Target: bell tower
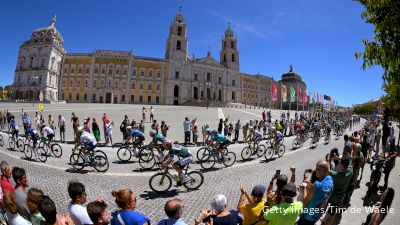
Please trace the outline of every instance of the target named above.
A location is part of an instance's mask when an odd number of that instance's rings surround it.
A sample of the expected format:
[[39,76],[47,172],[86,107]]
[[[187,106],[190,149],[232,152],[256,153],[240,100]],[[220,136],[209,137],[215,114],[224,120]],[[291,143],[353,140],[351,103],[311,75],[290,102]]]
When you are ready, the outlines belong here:
[[168,60],[175,60],[186,61],[188,58],[187,50],[188,46],[187,33],[187,27],[184,21],[184,18],[181,12],[181,8],[180,6],[178,14],[174,17],[174,21],[170,24],[169,35],[166,45],[166,51],[165,58]]
[[239,52],[237,49],[237,42],[236,38],[234,38],[233,30],[231,28],[230,23],[228,23],[228,27],[226,31],[222,40],[222,49],[220,52],[220,64],[227,68],[234,70],[239,71]]

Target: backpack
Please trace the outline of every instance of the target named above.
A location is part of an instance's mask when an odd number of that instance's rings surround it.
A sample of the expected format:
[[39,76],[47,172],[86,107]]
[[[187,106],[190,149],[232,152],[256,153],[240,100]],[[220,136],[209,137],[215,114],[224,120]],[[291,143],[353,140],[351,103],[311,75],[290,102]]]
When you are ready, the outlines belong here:
[[120,126],[120,130],[121,132],[125,132],[126,130],[126,125],[123,121]]

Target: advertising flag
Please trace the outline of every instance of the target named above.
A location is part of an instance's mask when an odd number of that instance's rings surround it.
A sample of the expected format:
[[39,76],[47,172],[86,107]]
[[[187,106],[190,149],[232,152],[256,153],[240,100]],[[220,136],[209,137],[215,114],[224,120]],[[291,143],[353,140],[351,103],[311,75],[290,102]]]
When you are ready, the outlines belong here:
[[295,96],[295,90],[291,85],[290,88],[290,102],[295,102],[296,101]]
[[317,101],[316,97],[316,93],[314,92],[313,92],[313,103],[316,104],[316,99]]
[[282,85],[282,91],[281,96],[282,94],[282,100],[283,102],[287,102],[287,89],[285,85]]
[[297,100],[300,102],[302,102],[302,95],[303,97],[302,93],[302,89],[300,88],[299,88],[297,90]]
[[324,100],[330,100],[330,96],[324,95],[323,96]]
[[272,101],[277,101],[278,97],[277,93],[277,89],[276,85],[272,82],[272,86],[271,91],[272,91],[271,95],[272,97]]
[[304,90],[303,95],[303,102],[306,103],[307,103],[307,94],[306,90]]

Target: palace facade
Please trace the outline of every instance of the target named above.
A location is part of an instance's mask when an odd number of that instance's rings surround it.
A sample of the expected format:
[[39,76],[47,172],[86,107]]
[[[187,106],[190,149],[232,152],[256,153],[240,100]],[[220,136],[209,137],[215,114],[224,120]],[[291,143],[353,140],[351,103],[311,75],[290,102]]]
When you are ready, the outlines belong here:
[[[60,33],[55,27],[56,18],[52,19],[49,26],[35,30],[30,39],[24,42],[20,47],[14,78],[13,89],[13,98],[18,99],[37,100],[41,91],[46,101],[55,101],[64,100],[68,102],[97,103],[124,103],[165,104],[176,105],[203,102],[238,103],[275,108],[280,108],[281,84],[290,82],[290,85],[298,85],[305,89],[306,85],[297,73],[294,80],[290,75],[293,71],[283,75],[282,81],[276,81],[272,78],[261,74],[247,74],[240,71],[240,54],[238,50],[237,40],[230,26],[225,30],[221,43],[221,47],[218,60],[211,56],[210,52],[203,58],[190,58],[188,52],[187,26],[180,10],[171,23],[169,29],[169,34],[166,44],[165,58],[154,58],[134,55],[129,51],[95,50],[90,53],[67,53],[64,48],[64,41]],[[279,100],[274,103],[271,99],[271,87],[273,82],[278,89]]]

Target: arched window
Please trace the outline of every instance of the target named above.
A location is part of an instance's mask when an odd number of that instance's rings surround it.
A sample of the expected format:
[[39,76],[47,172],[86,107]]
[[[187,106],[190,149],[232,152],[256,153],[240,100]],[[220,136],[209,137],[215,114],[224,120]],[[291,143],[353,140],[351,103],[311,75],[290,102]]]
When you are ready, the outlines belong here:
[[181,41],[178,40],[177,43],[176,50],[181,50]]
[[211,74],[209,73],[207,73],[207,82],[210,82],[211,78]]
[[224,54],[223,59],[224,62],[226,62],[226,54]]
[[30,57],[29,68],[32,68],[33,62],[34,57],[32,57],[34,56]]
[[235,54],[232,54],[232,62],[235,62]]
[[178,26],[178,32],[177,32],[180,37],[182,34],[182,27]]

